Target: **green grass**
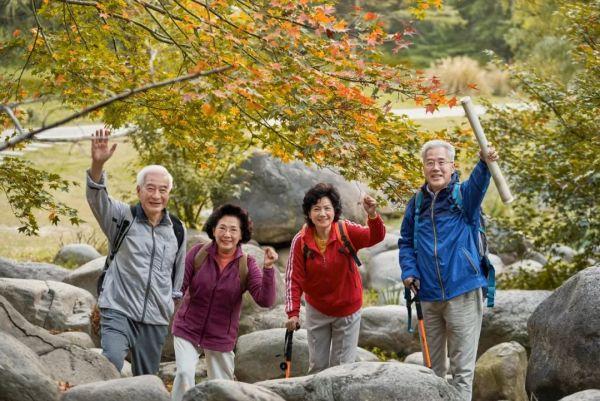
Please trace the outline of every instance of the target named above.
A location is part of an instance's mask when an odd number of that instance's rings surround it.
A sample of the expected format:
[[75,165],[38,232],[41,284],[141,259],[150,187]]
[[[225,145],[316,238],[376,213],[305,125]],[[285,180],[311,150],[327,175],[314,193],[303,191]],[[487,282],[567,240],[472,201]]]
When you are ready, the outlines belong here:
[[[14,216],[4,195],[0,195],[0,219],[3,223],[0,227],[0,256],[18,260],[31,261],[51,261],[62,245],[74,242],[85,242],[102,250],[106,248],[105,240],[87,204],[85,197],[85,172],[90,163],[89,150],[89,141],[72,144],[58,144],[51,147],[27,153],[23,156],[36,166],[61,175],[65,179],[76,181],[80,185],[72,187],[69,193],[56,192],[57,199],[78,210],[80,216],[85,222],[79,226],[73,226],[66,222],[54,226],[49,223],[46,213],[42,211],[35,213],[41,228],[39,236],[28,237],[17,232],[18,221]],[[128,201],[135,199],[135,173],[137,169],[137,154],[129,143],[121,139],[113,158],[105,165],[109,176],[109,193],[114,197]]]

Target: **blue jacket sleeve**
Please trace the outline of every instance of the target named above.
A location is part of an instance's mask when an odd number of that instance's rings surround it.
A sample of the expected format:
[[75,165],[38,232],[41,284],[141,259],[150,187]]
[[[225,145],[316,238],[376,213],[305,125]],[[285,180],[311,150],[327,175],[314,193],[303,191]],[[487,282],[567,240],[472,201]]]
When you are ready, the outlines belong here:
[[477,223],[480,208],[490,182],[491,175],[486,163],[481,160],[479,161],[473,170],[468,180],[464,181],[461,185],[461,189],[463,200],[463,207],[465,215],[469,223],[473,224]]
[[399,254],[399,263],[401,271],[401,278],[404,280],[410,277],[414,277],[420,280],[420,275],[418,270],[416,256],[415,247],[413,241],[415,197],[413,197],[407,205],[403,221],[401,227],[400,239],[398,240]]

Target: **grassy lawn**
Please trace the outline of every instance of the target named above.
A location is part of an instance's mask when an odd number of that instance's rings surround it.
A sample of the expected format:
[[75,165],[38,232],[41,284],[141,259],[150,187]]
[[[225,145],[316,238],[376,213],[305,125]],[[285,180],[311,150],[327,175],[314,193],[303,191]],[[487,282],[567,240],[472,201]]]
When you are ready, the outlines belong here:
[[[71,226],[68,222],[60,223],[56,226],[49,224],[46,213],[39,211],[36,215],[41,228],[39,237],[29,237],[17,232],[18,221],[14,216],[4,196],[0,196],[0,218],[3,223],[0,227],[0,256],[18,260],[39,261],[51,261],[62,245],[74,242],[85,242],[101,249],[106,247],[105,240],[85,200],[85,170],[90,166],[89,141],[72,144],[57,144],[52,147],[26,153],[25,157],[36,166],[61,175],[65,179],[76,181],[80,185],[72,187],[69,193],[56,192],[57,199],[78,210],[80,217],[86,222],[79,226]],[[118,199],[133,200],[135,196],[135,173],[137,169],[137,155],[132,146],[123,139],[119,139],[117,151],[106,166],[109,177],[109,192]]]

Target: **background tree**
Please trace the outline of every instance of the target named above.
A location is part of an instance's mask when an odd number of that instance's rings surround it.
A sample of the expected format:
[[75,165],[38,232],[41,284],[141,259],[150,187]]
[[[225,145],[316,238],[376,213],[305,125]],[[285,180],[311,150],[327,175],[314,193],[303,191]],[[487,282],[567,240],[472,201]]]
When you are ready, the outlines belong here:
[[508,176],[519,195],[512,208],[513,216],[502,223],[534,239],[538,248],[547,249],[554,244],[566,244],[582,251],[577,264],[563,269],[550,267],[540,285],[553,288],[577,269],[587,265],[589,257],[597,260],[600,256],[600,169],[600,62],[599,52],[600,34],[600,1],[575,1],[560,0],[560,19],[565,22],[565,29],[555,35],[564,34],[571,50],[570,55],[580,67],[568,83],[539,74],[534,70],[512,65],[509,69],[526,101],[532,107],[522,110],[494,107],[484,125],[491,138],[503,152]]
[[[0,79],[1,103],[19,101],[28,97],[57,96],[69,107],[82,108],[137,87],[201,71],[207,72],[202,78],[165,86],[112,103],[98,113],[105,122],[115,128],[132,123],[141,129],[133,139],[145,162],[161,161],[178,172],[178,163],[184,162],[200,178],[212,178],[215,184],[244,153],[254,148],[263,148],[283,160],[299,159],[321,166],[334,166],[349,179],[359,179],[384,192],[393,200],[402,200],[419,178],[418,148],[423,139],[410,121],[388,115],[377,102],[378,97],[391,92],[419,100],[430,110],[457,100],[446,97],[437,80],[429,80],[409,69],[382,64],[380,48],[389,41],[402,46],[406,32],[387,33],[377,13],[357,11],[353,20],[347,22],[334,16],[335,9],[323,1],[174,0],[122,1],[59,0],[45,3],[35,14],[35,26],[21,28],[1,50],[6,54],[14,48],[25,48],[23,68],[44,79],[42,84],[30,85],[17,74]],[[425,10],[438,5],[436,0],[417,0],[412,7],[419,15]],[[228,67],[227,71],[215,72],[220,67]],[[453,138],[459,145],[462,138]]]

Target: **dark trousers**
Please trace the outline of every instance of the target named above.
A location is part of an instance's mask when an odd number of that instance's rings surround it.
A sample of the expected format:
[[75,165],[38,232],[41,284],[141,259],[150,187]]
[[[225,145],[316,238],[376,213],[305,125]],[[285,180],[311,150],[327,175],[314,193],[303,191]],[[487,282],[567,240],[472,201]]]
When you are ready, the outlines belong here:
[[101,313],[101,340],[102,354],[114,364],[118,371],[122,369],[125,358],[130,350],[132,357],[132,371],[134,376],[158,373],[162,350],[168,331],[168,325],[154,325],[136,322],[132,320],[122,313],[113,309],[102,308]]

